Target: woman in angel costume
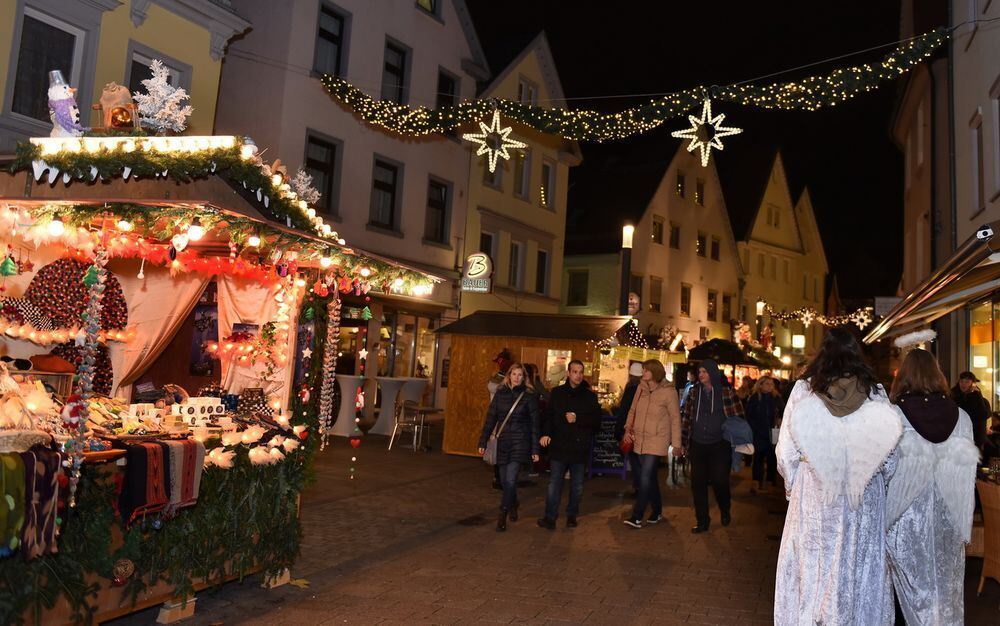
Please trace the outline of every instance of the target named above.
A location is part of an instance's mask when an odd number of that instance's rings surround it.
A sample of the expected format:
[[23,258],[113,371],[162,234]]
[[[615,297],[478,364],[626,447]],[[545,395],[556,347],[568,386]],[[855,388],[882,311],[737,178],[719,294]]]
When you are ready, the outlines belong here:
[[901,420],[861,353],[859,343],[849,331],[835,327],[828,332],[819,351],[796,384],[787,403],[776,450],[779,471],[784,479],[789,502],[778,560],[774,612],[775,624],[784,624],[891,624],[895,617],[885,538],[886,486],[896,464],[895,449],[903,431]]
[[897,451],[898,461],[895,473],[889,484],[887,500],[887,545],[894,587],[908,625],[964,624],[963,589],[965,566],[965,545],[970,539],[974,502],[975,478],[979,452],[973,441],[973,426],[969,415],[952,401],[948,384],[935,359],[929,352],[918,348],[908,353],[899,369],[890,394],[903,419],[904,433]]

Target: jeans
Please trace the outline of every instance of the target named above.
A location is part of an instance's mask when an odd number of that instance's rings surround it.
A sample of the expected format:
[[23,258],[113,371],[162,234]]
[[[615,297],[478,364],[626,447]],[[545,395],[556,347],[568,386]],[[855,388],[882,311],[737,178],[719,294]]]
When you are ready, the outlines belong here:
[[641,470],[638,453],[631,452],[627,455],[627,459],[629,470],[632,474],[633,486],[636,493],[638,493],[640,489],[640,482]]
[[658,478],[659,456],[650,454],[639,454],[639,489],[632,515],[632,519],[642,519],[643,515],[648,504],[650,508],[650,518],[656,518],[662,513],[662,502]]
[[498,466],[502,488],[501,510],[508,513],[517,503],[517,490],[516,492],[518,474],[521,466],[520,462],[511,462]]
[[585,463],[569,463],[551,458],[550,463],[551,473],[547,492],[545,512],[545,518],[552,520],[557,519],[562,494],[565,472],[569,468],[571,479],[571,486],[568,505],[566,511],[567,516],[574,517],[578,515],[580,502],[582,498],[585,469]]
[[710,520],[709,514],[708,487],[712,485],[721,514],[729,514],[731,497],[729,477],[732,461],[732,446],[725,440],[712,444],[701,444],[692,440],[688,452],[688,456],[691,468],[691,481],[696,518],[698,525],[708,527]]
[[766,481],[772,484],[776,482],[776,457],[775,448],[770,442],[770,440],[756,440],[754,443],[755,448],[752,465],[752,477],[755,482],[763,482],[766,476]]

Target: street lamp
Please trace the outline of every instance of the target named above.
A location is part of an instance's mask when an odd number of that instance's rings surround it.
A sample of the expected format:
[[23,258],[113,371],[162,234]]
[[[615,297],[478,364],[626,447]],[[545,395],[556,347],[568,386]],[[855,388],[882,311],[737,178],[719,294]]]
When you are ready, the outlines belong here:
[[620,315],[628,315],[629,306],[628,302],[629,298],[631,270],[631,255],[633,243],[633,238],[635,229],[634,225],[626,223],[622,228],[622,244],[621,275],[620,294],[619,311]]
[[765,302],[763,299],[759,299],[756,303],[756,331],[757,341],[760,342],[762,337],[763,314],[765,309]]
[[796,350],[803,350],[806,345],[806,338],[804,334],[792,334],[792,348]]

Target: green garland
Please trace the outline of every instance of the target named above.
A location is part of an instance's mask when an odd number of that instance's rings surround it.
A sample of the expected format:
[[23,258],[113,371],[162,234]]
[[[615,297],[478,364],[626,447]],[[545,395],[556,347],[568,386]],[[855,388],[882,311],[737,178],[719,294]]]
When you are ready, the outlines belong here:
[[401,105],[388,101],[377,101],[338,76],[323,75],[321,81],[331,95],[367,122],[401,135],[418,136],[451,131],[460,126],[484,120],[496,110],[511,120],[542,132],[582,141],[603,141],[621,139],[648,131],[696,107],[706,97],[764,108],[814,110],[826,106],[832,106],[870,90],[910,70],[945,42],[949,36],[948,28],[940,28],[901,44],[875,65],[865,64],[835,70],[828,75],[808,77],[802,80],[764,84],[737,84],[720,87],[699,87],[671,94],[619,113],[607,114],[591,110],[572,110],[534,106],[505,99],[464,101],[456,106],[433,109]]
[[[292,566],[299,553],[302,531],[298,516],[298,495],[313,478],[313,460],[319,441],[317,409],[323,345],[319,342],[309,369],[310,399],[304,404],[296,393],[292,395],[291,423],[308,425],[309,436],[281,462],[271,466],[252,466],[245,446],[238,446],[232,469],[209,468],[203,473],[197,504],[165,522],[155,531],[150,523],[137,523],[125,533],[123,545],[112,551],[112,528],[117,524],[112,465],[84,465],[75,509],[70,511],[59,540],[59,552],[25,562],[18,554],[0,561],[0,624],[41,623],[42,614],[63,598],[70,604],[77,622],[92,624],[95,608],[92,603],[102,587],[108,585],[117,559],[131,559],[136,570],[123,589],[132,605],[143,591],[163,580],[172,586],[175,599],[192,597],[195,585],[204,581],[219,582],[225,577],[242,578],[256,568],[272,575]],[[300,315],[313,317],[317,333],[326,333],[326,300],[310,293],[304,300]],[[97,573],[102,583],[86,583],[87,573]]]

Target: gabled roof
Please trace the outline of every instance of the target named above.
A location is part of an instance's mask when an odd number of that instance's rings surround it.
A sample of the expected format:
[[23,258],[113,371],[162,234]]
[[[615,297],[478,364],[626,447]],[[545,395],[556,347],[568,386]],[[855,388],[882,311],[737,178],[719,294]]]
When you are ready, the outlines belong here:
[[[453,0],[454,7],[464,34],[466,38],[472,54],[472,61],[488,76],[490,72],[488,60],[479,39],[470,13],[464,0]],[[464,68],[468,71],[473,68]]]
[[547,108],[567,108],[563,89],[548,39],[543,29],[495,76],[482,90],[480,96],[485,97],[491,94],[496,87],[511,73],[512,73],[529,54],[533,53],[537,55],[543,76],[544,86],[550,97],[541,105]]

